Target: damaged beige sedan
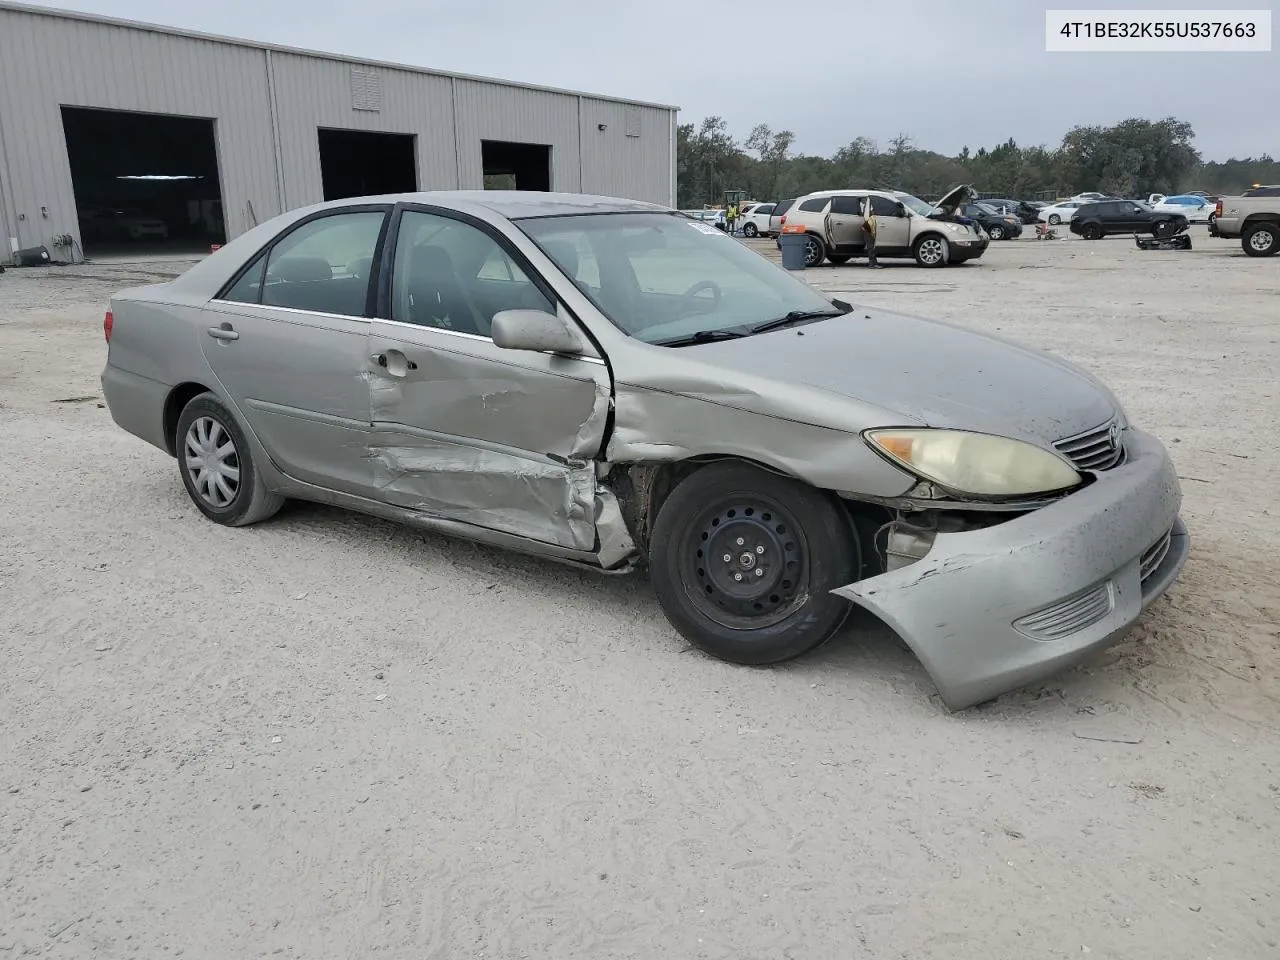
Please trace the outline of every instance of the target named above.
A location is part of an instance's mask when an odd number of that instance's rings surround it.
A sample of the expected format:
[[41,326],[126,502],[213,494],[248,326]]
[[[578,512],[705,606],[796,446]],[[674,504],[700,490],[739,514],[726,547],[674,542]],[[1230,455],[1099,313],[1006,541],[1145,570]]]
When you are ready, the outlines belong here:
[[830,300],[714,228],[650,203],[575,195],[457,191],[360,198],[295,210],[249,231],[171,282],[124,291],[110,302],[103,391],[116,424],[174,456],[192,501],[211,521],[234,526],[265,520],[288,498],[318,501],[614,574],[646,566],[662,608],[676,629],[702,650],[729,661],[759,665],[795,657],[831,638],[857,603],[895,629],[918,656],[950,709],[964,708],[1046,675],[1119,638],[1176,577],[1189,550],[1176,474],[1162,444],[1130,424],[1112,393],[1087,373],[1055,357],[955,327]]

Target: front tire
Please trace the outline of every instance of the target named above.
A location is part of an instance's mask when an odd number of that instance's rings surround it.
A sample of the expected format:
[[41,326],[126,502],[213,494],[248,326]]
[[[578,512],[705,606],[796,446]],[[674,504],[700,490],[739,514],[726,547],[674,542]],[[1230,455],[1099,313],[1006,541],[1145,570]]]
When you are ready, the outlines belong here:
[[1097,224],[1090,223],[1085,225],[1082,230],[1082,236],[1088,240],[1097,240],[1101,238],[1102,234],[1101,227]]
[[925,267],[940,267],[946,265],[949,260],[949,245],[947,240],[939,234],[930,233],[917,239],[913,247],[913,254],[918,265]]
[[235,418],[212,392],[207,392],[192,398],[179,416],[176,433],[177,459],[182,480],[192,501],[209,520],[228,526],[242,526],[265,520],[279,511],[285,499],[267,489],[254,463],[247,438]]
[[748,238],[756,238],[760,232],[754,223],[747,223],[743,229],[744,235]]
[[987,231],[991,240],[996,241],[1005,239],[1005,231],[1003,227],[999,225],[992,225]]
[[661,607],[673,626],[699,650],[726,661],[754,665],[780,662],[800,655],[826,642],[847,618],[850,604],[828,591],[857,579],[862,560],[851,521],[831,495],[804,484],[746,464],[722,462],[702,468],[677,485],[662,505],[653,529],[649,554],[650,577]]
[[1060,216],[1057,214],[1051,214],[1048,218],[1048,222],[1051,226],[1055,226],[1060,225],[1062,221]]
[[1280,251],[1280,224],[1268,222],[1247,225],[1241,236],[1242,248],[1247,255],[1258,257],[1272,256]]

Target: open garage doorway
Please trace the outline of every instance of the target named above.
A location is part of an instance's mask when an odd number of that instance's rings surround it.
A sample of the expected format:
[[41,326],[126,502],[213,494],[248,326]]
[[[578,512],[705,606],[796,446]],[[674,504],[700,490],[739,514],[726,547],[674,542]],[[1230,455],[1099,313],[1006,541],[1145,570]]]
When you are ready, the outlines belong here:
[[551,149],[550,145],[484,140],[482,144],[482,161],[485,189],[507,189],[537,191],[551,191]]
[[225,242],[225,228],[213,122],[209,119],[63,106],[61,110],[83,251],[90,258],[168,254],[208,253],[210,245]]
[[319,146],[324,200],[328,201],[371,195],[417,191],[415,135],[323,128],[319,128]]

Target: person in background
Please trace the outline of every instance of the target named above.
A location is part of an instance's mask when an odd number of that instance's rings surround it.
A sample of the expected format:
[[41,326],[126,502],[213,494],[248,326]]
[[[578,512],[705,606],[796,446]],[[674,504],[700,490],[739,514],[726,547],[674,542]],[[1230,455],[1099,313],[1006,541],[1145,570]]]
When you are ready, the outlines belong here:
[[868,267],[878,269],[882,267],[876,257],[876,232],[877,224],[870,196],[863,198],[862,214],[863,218],[862,228],[865,240],[865,250],[868,261]]
[[726,213],[726,224],[730,235],[734,234],[736,227],[736,223],[738,216],[738,210],[736,202],[731,202],[728,207]]

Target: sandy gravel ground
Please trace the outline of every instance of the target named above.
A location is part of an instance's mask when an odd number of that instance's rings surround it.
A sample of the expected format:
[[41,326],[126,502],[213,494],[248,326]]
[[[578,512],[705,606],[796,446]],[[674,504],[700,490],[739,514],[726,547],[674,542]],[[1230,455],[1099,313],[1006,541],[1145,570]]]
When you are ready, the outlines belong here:
[[1169,443],[1182,473],[1193,552],[1183,578],[1127,641],[1076,671],[957,716],[941,709],[921,668],[890,634],[859,617],[826,649],[776,669],[735,668],[691,652],[666,624],[643,579],[605,579],[304,504],[259,527],[232,531],[205,522],[186,498],[172,460],[116,429],[99,400],[102,307],[112,289],[176,272],[177,264],[11,270],[0,278],[0,779],[0,957],[575,958],[1101,958],[1239,960],[1280,956],[1280,654],[1280,519],[1276,505],[1280,260],[1254,260],[1198,231],[1191,253],[1141,253],[1127,240],[1003,243],[979,263],[949,270],[821,268],[808,279],[856,299],[998,331],[1073,357],[1107,378],[1137,420]]

